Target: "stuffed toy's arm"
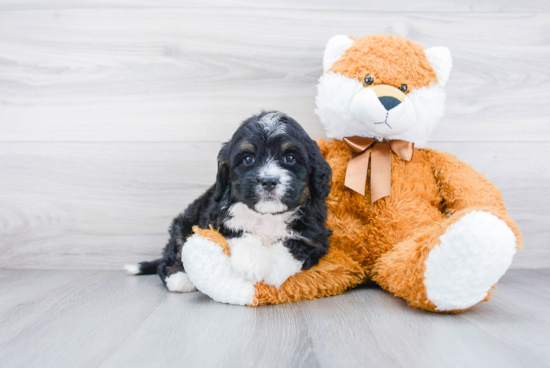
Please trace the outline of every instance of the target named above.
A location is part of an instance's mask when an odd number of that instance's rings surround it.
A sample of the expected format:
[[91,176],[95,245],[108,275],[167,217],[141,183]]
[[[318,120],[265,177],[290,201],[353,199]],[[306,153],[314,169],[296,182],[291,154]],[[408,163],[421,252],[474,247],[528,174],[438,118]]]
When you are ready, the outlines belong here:
[[365,279],[365,273],[358,263],[352,260],[342,252],[331,247],[327,255],[322,258],[318,265],[290,277],[278,288],[267,285],[263,282],[255,283],[243,278],[233,267],[230,261],[231,251],[225,238],[213,229],[208,230],[195,228],[195,234],[188,239],[182,249],[182,260],[187,274],[197,289],[219,302],[252,306],[283,303],[314,299],[343,293],[347,289],[357,285]]
[[286,303],[315,299],[329,296],[342,294],[347,289],[354,287],[363,282],[366,276],[364,271],[361,266],[339,250],[331,247],[328,252],[319,262],[319,264],[308,270],[304,270],[297,274],[288,278],[286,282],[278,289],[272,286],[266,285],[263,281],[255,285],[255,293],[253,302],[249,305],[260,305]]
[[490,213],[502,220],[510,227],[516,236],[518,247],[520,246],[520,239],[521,235],[517,225],[508,215],[500,192],[496,186],[488,181],[483,175],[477,172],[469,165],[459,160],[451,154],[432,151],[432,167],[439,186],[441,196],[443,196],[442,211],[452,216],[457,215],[461,216],[469,213],[473,211],[481,211]]

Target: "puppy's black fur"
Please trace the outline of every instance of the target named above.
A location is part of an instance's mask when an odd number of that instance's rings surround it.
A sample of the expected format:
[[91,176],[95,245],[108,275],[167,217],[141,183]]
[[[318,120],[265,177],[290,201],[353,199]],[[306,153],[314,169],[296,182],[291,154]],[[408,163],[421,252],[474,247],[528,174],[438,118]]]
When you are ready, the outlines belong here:
[[[320,153],[320,149],[295,120],[279,112],[263,112],[244,121],[230,140],[224,144],[218,156],[218,170],[216,183],[190,205],[184,212],[174,219],[169,229],[170,239],[163,252],[163,257],[154,261],[139,263],[139,274],[147,274],[158,273],[164,283],[167,277],[177,272],[184,272],[184,266],[181,261],[181,251],[188,236],[192,234],[192,227],[196,225],[202,228],[207,228],[211,225],[228,239],[241,236],[243,231],[235,231],[227,227],[225,222],[230,216],[230,206],[240,201],[254,211],[261,200],[270,200],[270,194],[263,195],[260,188],[258,173],[262,164],[266,164],[266,160],[276,161],[277,167],[284,171],[289,179],[285,186],[284,194],[279,199],[287,211],[298,208],[292,222],[288,224],[290,230],[299,236],[285,239],[283,244],[287,247],[295,259],[303,262],[302,269],[308,269],[317,264],[320,258],[327,253],[329,245],[328,241],[331,231],[326,228],[327,210],[325,202],[330,190],[331,169]],[[278,120],[270,126],[264,122]]]

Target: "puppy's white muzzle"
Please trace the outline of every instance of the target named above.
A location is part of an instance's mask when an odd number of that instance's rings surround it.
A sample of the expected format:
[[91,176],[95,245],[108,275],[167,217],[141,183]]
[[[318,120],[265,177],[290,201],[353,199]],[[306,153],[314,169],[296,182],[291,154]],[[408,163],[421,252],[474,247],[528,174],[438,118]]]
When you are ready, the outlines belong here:
[[[412,103],[403,92],[392,86],[384,85],[379,85],[365,88],[355,95],[352,101],[350,111],[354,117],[371,131],[378,135],[385,137],[389,137],[406,132],[413,127],[416,121],[416,116],[414,107]],[[393,103],[387,103],[390,99]]]

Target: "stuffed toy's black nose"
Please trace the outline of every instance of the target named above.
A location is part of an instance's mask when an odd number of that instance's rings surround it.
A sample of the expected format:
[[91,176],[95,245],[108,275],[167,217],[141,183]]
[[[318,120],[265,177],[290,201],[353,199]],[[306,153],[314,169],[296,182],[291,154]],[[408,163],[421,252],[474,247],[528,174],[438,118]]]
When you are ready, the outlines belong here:
[[382,96],[384,97],[379,97],[379,99],[382,104],[385,108],[388,111],[399,105],[401,102],[400,100],[394,97],[388,96]]

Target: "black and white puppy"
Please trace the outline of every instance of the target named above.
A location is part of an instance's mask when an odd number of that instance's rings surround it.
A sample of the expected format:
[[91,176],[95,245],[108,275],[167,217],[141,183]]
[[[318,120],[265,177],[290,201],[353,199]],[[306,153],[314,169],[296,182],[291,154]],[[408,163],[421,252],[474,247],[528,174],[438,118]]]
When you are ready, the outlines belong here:
[[263,112],[244,121],[230,140],[224,144],[218,156],[218,172],[215,184],[189,206],[184,212],[174,219],[169,231],[170,239],[164,250],[162,258],[125,267],[131,274],[150,274],[157,273],[170,291],[185,292],[196,290],[185,273],[185,266],[181,260],[181,252],[195,225],[205,229],[211,226],[227,238],[231,252],[230,261],[235,272],[245,279],[255,282],[263,280],[268,284],[278,287],[289,277],[303,269],[308,269],[317,264],[320,258],[328,252],[330,231],[326,228],[327,210],[325,202],[330,190],[331,169],[320,153],[320,149],[295,120],[279,112]]

